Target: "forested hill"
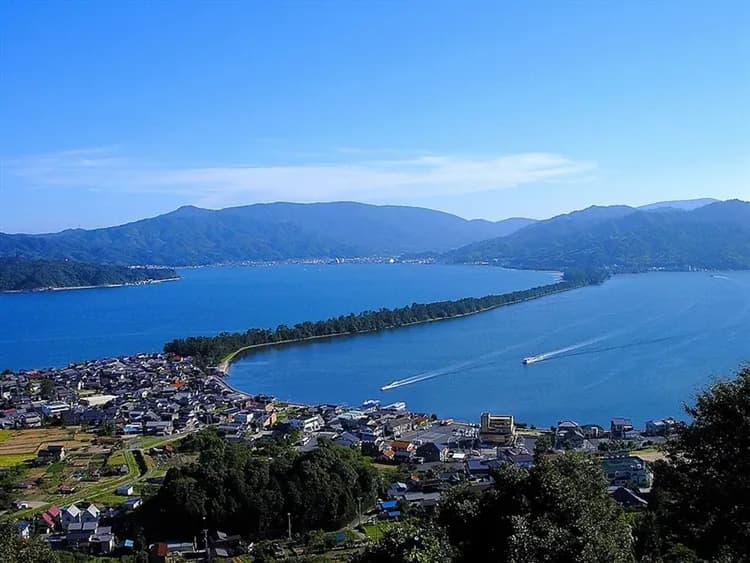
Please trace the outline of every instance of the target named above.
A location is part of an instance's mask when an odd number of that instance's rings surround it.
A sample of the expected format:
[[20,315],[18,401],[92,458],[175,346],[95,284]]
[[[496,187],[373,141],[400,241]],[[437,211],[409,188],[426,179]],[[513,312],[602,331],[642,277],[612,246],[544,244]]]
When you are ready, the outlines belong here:
[[529,219],[510,219],[503,221],[466,220],[451,214],[416,207],[380,206],[342,202],[336,203],[302,204],[284,203],[260,204],[215,211],[193,207],[183,207],[168,214],[115,227],[91,230],[78,229],[43,235],[0,234],[0,256],[21,256],[29,258],[61,259],[131,265],[200,265],[246,261],[263,261],[329,257],[396,256],[404,253],[443,252],[480,240],[507,235],[533,222]]
[[55,288],[65,288],[129,284],[177,278],[176,271],[168,268],[133,268],[83,263],[68,261],[34,260],[18,258],[0,258],[0,291],[25,291]]
[[693,210],[662,209],[658,212],[638,210],[624,206],[610,207],[595,207],[539,222],[508,236],[471,244],[443,256],[444,260],[450,262],[491,262],[510,267],[536,269],[607,268],[613,271],[642,271],[655,268],[682,270],[693,268],[708,269],[750,269],[750,203],[737,200],[713,203]]

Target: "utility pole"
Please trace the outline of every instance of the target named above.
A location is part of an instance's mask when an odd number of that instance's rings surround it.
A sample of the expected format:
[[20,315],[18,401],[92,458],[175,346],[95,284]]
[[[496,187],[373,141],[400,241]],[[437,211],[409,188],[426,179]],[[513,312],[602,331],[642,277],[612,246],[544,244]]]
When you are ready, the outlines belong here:
[[287,513],[288,521],[288,541],[291,542],[292,540],[292,534],[291,517],[291,513]]
[[204,515],[203,519],[204,525],[203,532],[204,540],[204,544],[206,555],[206,562],[211,563],[211,555],[208,540],[208,529],[206,523],[206,518]]

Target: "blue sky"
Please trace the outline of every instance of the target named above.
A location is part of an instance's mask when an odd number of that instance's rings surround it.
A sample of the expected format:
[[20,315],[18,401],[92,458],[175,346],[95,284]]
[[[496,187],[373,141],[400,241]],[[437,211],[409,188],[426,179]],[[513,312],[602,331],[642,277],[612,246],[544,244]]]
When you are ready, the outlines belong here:
[[750,198],[750,3],[743,1],[584,1],[474,2],[418,1],[331,2],[310,0],[293,2],[0,2],[0,232],[33,232],[109,225],[169,211],[185,203],[215,208],[259,202],[348,200],[429,206],[469,217],[548,216],[593,204],[641,204],[659,200],[708,196]]

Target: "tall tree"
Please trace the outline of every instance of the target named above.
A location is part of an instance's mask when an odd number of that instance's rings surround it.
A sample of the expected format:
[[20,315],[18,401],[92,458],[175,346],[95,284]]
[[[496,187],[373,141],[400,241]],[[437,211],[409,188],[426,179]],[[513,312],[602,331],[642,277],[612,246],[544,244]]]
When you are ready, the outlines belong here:
[[479,496],[469,490],[459,491],[449,494],[439,510],[438,521],[445,527],[453,545],[459,549],[455,560],[459,562],[481,560],[504,561],[523,563],[540,561],[615,562],[632,562],[632,551],[630,529],[624,514],[607,495],[607,487],[600,464],[596,458],[576,453],[567,453],[557,456],[540,458],[530,471],[506,467],[495,474],[495,489]]
[[408,522],[389,529],[380,540],[367,548],[364,552],[354,557],[354,563],[427,563],[448,562],[452,560],[453,550],[443,533],[429,524],[418,525]]
[[693,421],[679,430],[676,438],[667,444],[667,462],[656,464],[653,509],[656,515],[655,524],[662,553],[680,544],[692,550],[701,558],[734,561],[750,561],[750,366],[746,366],[731,380],[717,380],[697,396],[694,406],[685,408]]
[[26,540],[20,537],[18,533],[18,529],[14,524],[7,522],[2,522],[0,525],[0,560],[4,563],[53,563],[58,561],[57,555],[50,549],[49,545],[35,538]]

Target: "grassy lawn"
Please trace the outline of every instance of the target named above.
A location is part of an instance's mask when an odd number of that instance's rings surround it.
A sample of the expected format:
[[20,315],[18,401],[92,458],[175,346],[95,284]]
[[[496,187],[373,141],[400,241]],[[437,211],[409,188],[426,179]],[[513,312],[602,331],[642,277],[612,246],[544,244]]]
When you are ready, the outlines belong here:
[[379,523],[375,524],[369,524],[363,526],[363,530],[367,538],[375,541],[380,539],[383,535],[390,525],[387,523]]
[[0,430],[0,443],[6,440],[12,436],[13,432],[14,431],[8,430]]
[[107,460],[107,465],[122,465],[126,463],[124,451],[123,450],[119,450],[112,453]]
[[114,492],[110,493],[104,493],[97,495],[96,499],[97,505],[99,503],[111,506],[118,506],[122,504],[128,497],[114,494]]

